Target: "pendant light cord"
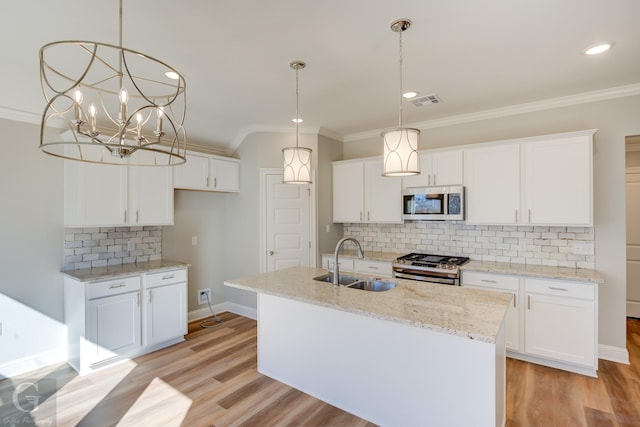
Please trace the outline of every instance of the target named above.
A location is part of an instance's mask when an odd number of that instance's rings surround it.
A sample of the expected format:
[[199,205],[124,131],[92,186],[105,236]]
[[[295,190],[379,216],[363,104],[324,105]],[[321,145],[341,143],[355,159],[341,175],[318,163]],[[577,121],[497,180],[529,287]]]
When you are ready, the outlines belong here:
[[295,66],[296,78],[296,148],[298,148],[299,122],[299,70],[299,66]]
[[402,129],[402,109],[403,105],[402,100],[403,82],[403,78],[402,74],[403,70],[403,66],[402,43],[402,35],[403,31],[401,30],[399,33],[399,72],[400,70],[399,77],[400,88],[399,105],[399,123],[398,127]]

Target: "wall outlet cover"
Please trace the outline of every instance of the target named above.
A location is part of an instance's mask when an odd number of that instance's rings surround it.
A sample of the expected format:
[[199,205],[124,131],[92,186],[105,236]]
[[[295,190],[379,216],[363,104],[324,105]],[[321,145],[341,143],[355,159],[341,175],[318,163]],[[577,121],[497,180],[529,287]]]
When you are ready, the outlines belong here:
[[594,245],[591,243],[575,243],[573,249],[573,253],[576,255],[594,255]]
[[210,287],[205,289],[200,289],[198,292],[198,304],[201,305],[206,304],[211,302],[211,291]]

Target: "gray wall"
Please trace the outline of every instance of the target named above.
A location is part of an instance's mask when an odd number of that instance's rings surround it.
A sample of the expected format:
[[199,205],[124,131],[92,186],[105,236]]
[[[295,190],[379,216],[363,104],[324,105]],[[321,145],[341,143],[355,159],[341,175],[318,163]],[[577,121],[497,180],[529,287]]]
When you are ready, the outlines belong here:
[[[603,276],[606,282],[600,287],[599,302],[599,343],[622,348],[626,347],[625,301],[626,297],[625,230],[625,136],[640,134],[640,95],[505,117],[425,130],[421,134],[420,149],[438,148],[594,128],[600,129],[595,136],[594,161],[594,183],[595,267]],[[349,142],[344,144],[345,159],[355,158],[382,154],[382,143],[377,137],[372,139]]]
[[[8,361],[54,350],[58,344],[59,332],[53,332],[63,320],[63,280],[60,271],[62,266],[64,233],[63,222],[63,161],[39,152],[39,126],[30,124],[0,119],[1,150],[0,163],[0,195],[2,202],[0,213],[0,254],[2,277],[0,284],[0,320],[3,330],[0,340],[0,365]],[[32,318],[40,319],[37,324],[26,324]]]
[[[322,135],[318,135],[318,162],[316,163],[317,175],[316,189],[317,207],[317,234],[318,240],[317,265],[321,266],[321,257],[322,253],[333,252],[338,241],[343,235],[343,228],[342,224],[333,224],[332,168],[332,161],[342,160],[343,156],[343,143],[329,138]],[[327,226],[330,228],[327,233]]]

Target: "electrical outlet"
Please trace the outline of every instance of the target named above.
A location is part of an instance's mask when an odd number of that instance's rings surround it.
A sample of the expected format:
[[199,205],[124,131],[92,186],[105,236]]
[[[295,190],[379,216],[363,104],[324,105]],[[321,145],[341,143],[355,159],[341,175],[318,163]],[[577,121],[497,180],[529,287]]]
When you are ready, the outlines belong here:
[[198,291],[198,303],[199,305],[206,304],[211,301],[211,289],[209,288],[205,288],[207,289],[202,289]]
[[593,255],[594,253],[594,245],[591,243],[574,243],[573,250],[573,254],[578,255]]
[[191,243],[193,246],[198,245],[198,237],[196,236],[192,236],[191,239]]
[[132,239],[127,242],[127,250],[130,252],[135,250],[135,244]]

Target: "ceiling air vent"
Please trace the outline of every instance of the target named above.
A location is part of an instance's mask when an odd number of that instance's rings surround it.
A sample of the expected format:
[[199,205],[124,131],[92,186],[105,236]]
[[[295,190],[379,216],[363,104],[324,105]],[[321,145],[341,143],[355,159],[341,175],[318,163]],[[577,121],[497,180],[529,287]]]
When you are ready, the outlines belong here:
[[420,107],[426,105],[438,104],[442,102],[440,98],[435,94],[431,94],[425,96],[419,97],[411,100],[411,101],[415,106]]

